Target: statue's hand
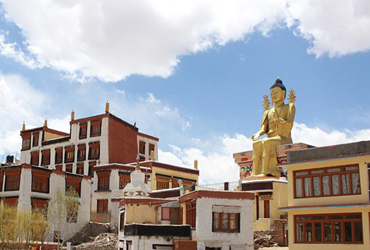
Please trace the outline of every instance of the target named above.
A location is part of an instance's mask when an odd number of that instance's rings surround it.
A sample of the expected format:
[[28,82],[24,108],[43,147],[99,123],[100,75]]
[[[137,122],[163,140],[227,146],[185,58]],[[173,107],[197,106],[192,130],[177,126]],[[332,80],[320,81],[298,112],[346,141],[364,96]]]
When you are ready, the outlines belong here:
[[257,134],[252,135],[252,137],[251,137],[253,141],[257,141],[259,138],[261,134],[260,133],[260,132],[255,133]]

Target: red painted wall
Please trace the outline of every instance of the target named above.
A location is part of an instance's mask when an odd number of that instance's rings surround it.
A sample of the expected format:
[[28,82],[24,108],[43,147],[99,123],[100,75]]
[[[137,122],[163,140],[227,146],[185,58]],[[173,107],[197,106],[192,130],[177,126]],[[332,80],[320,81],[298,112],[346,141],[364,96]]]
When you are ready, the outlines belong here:
[[109,135],[108,139],[109,155],[109,163],[131,163],[136,161],[136,157],[138,153],[138,149],[137,140],[138,131],[128,126],[114,118],[110,116],[109,119]]

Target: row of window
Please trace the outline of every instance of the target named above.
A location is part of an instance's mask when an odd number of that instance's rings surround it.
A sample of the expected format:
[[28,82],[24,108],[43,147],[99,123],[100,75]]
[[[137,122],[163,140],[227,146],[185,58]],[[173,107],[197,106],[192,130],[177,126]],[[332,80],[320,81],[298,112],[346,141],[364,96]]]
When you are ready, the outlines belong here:
[[360,194],[361,192],[360,188],[359,167],[358,165],[353,165],[349,166],[345,166],[325,168],[316,169],[300,171],[293,171],[294,185],[294,198],[302,198],[344,195]]
[[[43,171],[39,170],[32,170],[32,175],[31,192],[49,193],[50,181],[50,172]],[[5,177],[5,186],[4,191],[18,191],[20,186],[20,181],[21,173],[20,169],[9,173],[3,174],[3,172],[0,173],[0,191],[2,191],[3,183]],[[66,176],[65,181],[66,179],[66,190],[73,190],[80,195],[81,186],[81,182],[82,178],[78,177]]]
[[[31,134],[27,134],[23,136],[22,146],[22,150],[28,150],[32,147],[36,147],[39,146],[39,138],[40,132],[36,132]],[[94,137],[102,135],[101,134],[101,120],[96,120],[98,121],[91,121],[90,132],[90,137]],[[79,127],[79,139],[83,139],[87,138],[87,123],[85,122],[86,123],[81,123]],[[32,143],[31,145],[31,141],[32,139]]]
[[[146,142],[142,141],[141,141],[139,143],[139,153],[141,154],[145,154],[146,148]],[[149,144],[149,153],[153,151],[155,151],[155,145],[153,144]]]
[[[89,149],[88,160],[94,160],[99,159],[100,153],[100,142],[89,143]],[[74,162],[75,152],[75,146],[68,146],[64,148],[64,162],[67,163]],[[77,146],[77,161],[86,161],[86,144],[82,144]],[[63,147],[55,148],[54,160],[55,158],[55,164],[59,164],[63,163]],[[50,149],[41,151],[41,165],[50,165]],[[35,151],[31,153],[30,164],[35,165],[39,165],[39,155],[40,157],[39,151]]]
[[335,214],[313,215],[298,215],[294,217],[295,229],[295,243],[338,243],[340,244],[345,243],[354,244],[363,243],[362,215],[359,212],[354,214]]
[[157,190],[166,189],[170,188],[170,183],[172,184],[171,188],[179,187],[179,181],[181,180],[182,183],[185,188],[191,189],[191,188],[196,182],[195,180],[191,181],[192,180],[185,180],[178,177],[173,177],[158,175],[156,175],[156,182]]
[[[90,137],[94,137],[102,135],[101,134],[101,120],[96,120],[98,121],[91,121],[90,132]],[[80,123],[79,128],[79,139],[83,139],[87,138],[87,129],[88,125],[85,121],[85,123]]]
[[[84,163],[77,163],[76,165],[76,169],[75,173],[78,174],[83,175],[87,175],[93,177],[93,168],[96,164],[96,162],[94,160],[93,162],[89,162],[89,164],[88,173],[85,173],[84,167]],[[66,163],[65,168],[63,171],[63,165],[56,165],[55,168],[56,170],[68,172],[66,173],[74,173],[73,168],[73,164],[67,164]]]

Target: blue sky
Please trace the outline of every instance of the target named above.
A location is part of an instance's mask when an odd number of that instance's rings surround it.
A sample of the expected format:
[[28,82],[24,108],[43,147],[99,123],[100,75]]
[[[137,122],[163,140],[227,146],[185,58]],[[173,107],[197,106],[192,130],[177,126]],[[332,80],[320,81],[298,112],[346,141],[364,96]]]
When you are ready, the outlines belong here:
[[3,118],[0,127],[0,156],[20,151],[21,143],[19,132],[24,120],[28,128],[42,126],[45,118],[49,120],[49,127],[69,132],[70,113],[74,108],[77,118],[103,113],[106,101],[110,102],[110,112],[131,123],[136,122],[141,132],[159,137],[160,161],[191,167],[194,159],[198,159],[202,183],[238,180],[238,168],[233,162],[232,153],[251,149],[250,135],[258,131],[263,112],[262,98],[279,75],[288,89],[294,88],[297,94],[295,123],[292,133],[294,141],[320,146],[370,139],[369,85],[370,81],[370,3],[366,0],[315,1],[293,0],[235,1],[173,1],[75,1],[14,1],[2,0],[0,6],[0,114]]

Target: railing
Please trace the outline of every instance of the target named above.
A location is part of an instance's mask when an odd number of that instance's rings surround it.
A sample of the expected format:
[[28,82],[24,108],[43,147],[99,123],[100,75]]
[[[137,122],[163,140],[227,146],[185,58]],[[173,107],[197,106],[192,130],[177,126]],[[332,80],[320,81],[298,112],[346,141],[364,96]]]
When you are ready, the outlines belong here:
[[197,184],[196,189],[207,190],[225,190],[234,191],[239,190],[238,188],[240,185],[239,181],[235,181],[233,182],[213,183],[211,184],[198,185]]

